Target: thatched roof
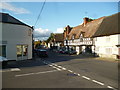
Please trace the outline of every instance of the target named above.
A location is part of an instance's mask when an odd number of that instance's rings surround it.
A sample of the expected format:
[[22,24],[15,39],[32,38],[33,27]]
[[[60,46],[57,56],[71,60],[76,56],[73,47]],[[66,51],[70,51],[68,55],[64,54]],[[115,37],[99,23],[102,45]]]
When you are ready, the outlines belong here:
[[64,40],[63,33],[56,33],[55,35],[54,33],[54,38],[55,42],[63,42]]
[[118,34],[120,34],[120,25],[118,25],[118,23],[120,20],[120,11],[119,13],[109,16],[105,17],[103,21],[97,31],[93,36],[93,37],[104,36]]
[[101,18],[93,20],[94,21],[88,22],[84,27],[84,24],[76,26],[77,27],[73,27],[73,28],[69,34],[69,39],[72,39],[73,34],[74,35],[76,39],[80,37],[80,34],[84,32],[84,37],[92,37],[97,30],[102,21],[103,21],[104,17],[101,17]]

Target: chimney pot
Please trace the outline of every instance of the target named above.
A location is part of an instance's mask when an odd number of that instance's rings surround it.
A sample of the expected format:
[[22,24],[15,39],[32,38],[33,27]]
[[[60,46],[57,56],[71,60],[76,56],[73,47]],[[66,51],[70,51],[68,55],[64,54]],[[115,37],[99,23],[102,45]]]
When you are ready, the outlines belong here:
[[87,17],[83,18],[84,20],[84,27],[88,22],[89,18]]

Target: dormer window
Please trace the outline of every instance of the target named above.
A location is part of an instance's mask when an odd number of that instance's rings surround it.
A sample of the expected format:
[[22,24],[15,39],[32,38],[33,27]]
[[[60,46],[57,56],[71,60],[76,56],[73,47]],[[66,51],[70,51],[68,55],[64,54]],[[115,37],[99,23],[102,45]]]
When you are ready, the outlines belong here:
[[83,42],[83,33],[81,33],[80,36],[80,42]]
[[68,40],[67,36],[66,39],[67,40]]
[[74,42],[75,36],[74,34],[72,37],[72,42]]
[[73,34],[72,39],[73,41],[75,36]]

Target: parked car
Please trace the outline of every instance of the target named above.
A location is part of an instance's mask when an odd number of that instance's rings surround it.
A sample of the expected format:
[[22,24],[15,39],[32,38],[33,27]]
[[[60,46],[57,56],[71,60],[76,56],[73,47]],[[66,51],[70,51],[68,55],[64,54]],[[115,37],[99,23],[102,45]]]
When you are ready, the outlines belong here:
[[66,50],[65,49],[64,54],[69,54],[69,52],[70,51]]
[[0,65],[1,63],[3,67],[4,66],[7,65],[8,59],[4,57],[0,56]]
[[37,55],[40,57],[48,57],[48,55],[47,50],[43,49],[38,49],[37,51]]
[[77,53],[74,49],[73,51],[69,51],[69,53],[70,55],[77,54]]
[[65,51],[61,49],[58,51],[58,52],[62,54],[64,54]]

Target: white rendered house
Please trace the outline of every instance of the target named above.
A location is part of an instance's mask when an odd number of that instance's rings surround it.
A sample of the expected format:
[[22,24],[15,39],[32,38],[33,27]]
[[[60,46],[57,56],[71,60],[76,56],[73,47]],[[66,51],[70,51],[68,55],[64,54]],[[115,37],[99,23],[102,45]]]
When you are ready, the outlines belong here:
[[0,56],[3,56],[10,60],[21,60],[32,59],[32,35],[33,29],[32,27],[27,25],[23,23],[17,19],[8,14],[4,13],[0,13]]
[[120,32],[118,22],[120,18],[119,17],[119,13],[112,15],[105,18],[101,24],[97,31],[94,35],[93,37],[94,37],[95,53],[99,55],[101,57],[116,58],[120,59]]

